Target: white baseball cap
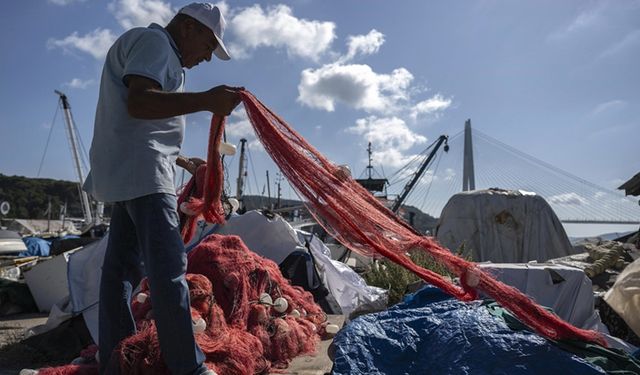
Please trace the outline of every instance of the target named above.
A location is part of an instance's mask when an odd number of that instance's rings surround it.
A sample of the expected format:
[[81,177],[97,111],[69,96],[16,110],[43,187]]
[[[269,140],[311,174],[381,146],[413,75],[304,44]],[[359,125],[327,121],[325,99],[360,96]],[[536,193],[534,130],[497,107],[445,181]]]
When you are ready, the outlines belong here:
[[226,22],[219,8],[210,3],[192,3],[180,9],[178,13],[188,15],[201,23],[210,29],[213,33],[218,43],[218,47],[214,50],[214,54],[221,60],[229,60],[230,56],[223,42],[223,36],[226,25]]

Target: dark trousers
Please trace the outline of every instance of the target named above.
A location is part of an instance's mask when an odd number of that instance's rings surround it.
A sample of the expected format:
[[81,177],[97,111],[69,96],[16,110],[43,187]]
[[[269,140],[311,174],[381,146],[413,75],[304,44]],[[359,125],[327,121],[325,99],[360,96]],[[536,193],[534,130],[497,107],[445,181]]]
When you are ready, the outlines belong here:
[[187,259],[180,233],[176,207],[176,196],[169,194],[158,193],[115,204],[112,212],[108,244],[102,269],[100,289],[99,324],[100,374],[112,373],[111,367],[107,368],[113,350],[122,339],[135,333],[136,329],[130,305],[132,291],[142,279],[141,261],[149,281],[151,302],[163,358],[172,374],[201,374],[207,370],[203,364],[205,357],[194,340],[190,309],[189,292],[185,278]]

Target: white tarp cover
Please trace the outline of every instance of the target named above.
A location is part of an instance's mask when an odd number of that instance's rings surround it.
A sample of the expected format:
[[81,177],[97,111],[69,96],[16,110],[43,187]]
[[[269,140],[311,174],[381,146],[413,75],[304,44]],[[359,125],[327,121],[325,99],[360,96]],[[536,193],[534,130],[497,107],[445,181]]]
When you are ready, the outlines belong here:
[[551,308],[559,317],[577,327],[601,332],[607,341],[610,347],[620,349],[630,353],[635,352],[638,348],[619,338],[609,335],[609,330],[602,322],[598,312],[594,307],[594,300],[592,282],[581,269],[568,266],[553,264],[539,264],[534,262],[522,264],[501,264],[487,263],[478,265],[493,274],[496,278],[506,284],[516,288],[530,297],[540,305]]
[[640,257],[625,268],[618,276],[613,287],[606,292],[604,298],[608,305],[612,307],[623,319],[636,335],[640,336]]
[[521,263],[534,260],[541,261],[570,255],[574,253],[565,231],[557,217],[546,201],[536,194],[520,191],[508,191],[496,189],[490,189],[458,193],[449,200],[443,209],[436,230],[436,237],[441,244],[454,251],[464,244],[464,255],[470,255],[472,260],[477,262],[490,261],[500,263]]
[[601,321],[598,313],[594,308],[594,299],[591,280],[580,269],[559,265],[530,263],[518,264],[511,263],[505,264],[484,263],[478,265],[483,269],[487,270],[499,280],[516,288],[533,299],[540,305],[551,308],[559,317],[577,327],[609,333],[607,329]]
[[103,238],[86,246],[82,249],[72,254],[69,259],[67,273],[69,285],[69,295],[74,315],[82,313],[87,327],[92,337],[97,344],[98,340],[98,308],[100,285],[100,281],[102,265],[107,246],[109,234],[107,233]]
[[87,327],[94,341],[98,343],[98,308],[100,279],[103,260],[108,241],[108,233],[103,238],[85,246],[81,249],[73,252],[69,255],[66,268],[69,294],[54,305],[45,324],[30,329],[31,334],[39,334],[49,331],[71,317],[82,313]]
[[189,247],[193,246],[206,236],[213,233],[229,235],[238,235],[250,250],[279,264],[298,247],[303,246],[308,241],[320,276],[324,284],[339,304],[344,315],[348,316],[352,312],[359,308],[378,310],[386,307],[387,299],[387,292],[383,289],[367,285],[363,278],[345,264],[332,259],[330,251],[322,241],[306,232],[294,229],[281,216],[276,216],[271,219],[256,211],[249,211],[242,215],[232,216],[224,226],[210,225],[200,231],[190,243]]

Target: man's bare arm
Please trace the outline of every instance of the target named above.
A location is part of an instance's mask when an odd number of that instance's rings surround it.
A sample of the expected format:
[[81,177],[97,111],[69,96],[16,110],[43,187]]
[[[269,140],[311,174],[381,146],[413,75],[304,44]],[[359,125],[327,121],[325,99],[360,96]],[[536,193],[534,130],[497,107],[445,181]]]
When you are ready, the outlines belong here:
[[219,86],[203,92],[183,93],[166,92],[161,90],[160,85],[155,81],[145,77],[135,75],[127,76],[128,89],[128,112],[132,117],[142,119],[159,119],[183,115],[200,111],[209,111],[222,116],[227,116],[241,102],[238,93],[241,88],[225,86]]

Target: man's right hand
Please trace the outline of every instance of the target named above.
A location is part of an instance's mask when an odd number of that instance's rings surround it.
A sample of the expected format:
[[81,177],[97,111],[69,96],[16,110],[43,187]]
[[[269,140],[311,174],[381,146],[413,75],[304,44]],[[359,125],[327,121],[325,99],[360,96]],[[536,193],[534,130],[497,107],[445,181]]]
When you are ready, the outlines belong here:
[[210,95],[209,110],[215,114],[221,116],[227,116],[238,106],[241,101],[239,91],[244,90],[244,87],[233,87],[224,85],[220,85],[209,90],[206,93]]

